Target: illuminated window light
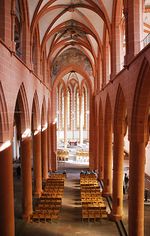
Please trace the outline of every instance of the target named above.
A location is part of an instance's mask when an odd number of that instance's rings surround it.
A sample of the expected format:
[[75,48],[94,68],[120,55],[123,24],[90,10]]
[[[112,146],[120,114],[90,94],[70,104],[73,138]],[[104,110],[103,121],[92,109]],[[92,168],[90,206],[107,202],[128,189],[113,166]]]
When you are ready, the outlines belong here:
[[0,146],[0,151],[2,151],[9,147],[11,144],[10,140],[7,141]]
[[39,125],[37,129],[37,130],[34,131],[34,135],[37,135],[41,130],[41,125]]
[[53,123],[54,124],[58,123],[57,122],[57,118],[56,117]]
[[44,126],[43,124],[42,131],[42,132],[47,129],[48,125],[47,122]]
[[28,127],[28,129],[26,129],[22,135],[22,138],[30,137],[31,135],[31,131]]

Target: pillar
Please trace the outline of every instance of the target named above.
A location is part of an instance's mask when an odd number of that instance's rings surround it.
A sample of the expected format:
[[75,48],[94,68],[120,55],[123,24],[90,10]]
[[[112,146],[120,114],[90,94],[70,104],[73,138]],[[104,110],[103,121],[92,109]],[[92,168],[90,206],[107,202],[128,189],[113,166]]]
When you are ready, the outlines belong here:
[[42,130],[41,135],[41,144],[42,160],[42,176],[44,180],[48,178],[48,156],[47,141],[47,129],[43,129],[45,130]]
[[12,155],[12,146],[10,146],[0,151],[0,235],[3,236],[13,236],[15,235],[14,224],[14,202],[13,183],[13,174]]
[[48,151],[48,171],[51,171],[51,126],[49,122],[48,127],[48,135],[47,139]]
[[129,236],[144,236],[144,176],[145,152],[145,143],[143,142],[137,142],[135,139],[130,141],[130,153],[129,164],[130,168],[129,177],[129,207],[128,217],[129,231],[128,229]]
[[67,145],[67,122],[68,110],[68,106],[67,108],[68,104],[68,100],[67,91],[64,95],[64,146],[66,149]]
[[99,174],[100,174],[101,164],[101,160],[99,156],[100,146],[100,139],[99,134],[100,136],[99,131],[100,127],[99,126],[99,121],[97,115],[96,117],[96,126],[95,133],[96,141],[96,145],[95,160],[95,170],[99,170]]
[[123,137],[124,139],[123,133],[119,132],[119,130],[118,128],[118,132],[114,132],[114,137],[113,156],[113,186],[112,205],[112,210],[111,215],[112,219],[117,220],[122,219],[123,209],[123,167],[124,155],[124,151],[123,146],[124,148],[124,142]]
[[125,64],[126,64],[130,63],[134,57],[140,50],[140,43],[142,39],[141,24],[143,23],[142,14],[142,4],[140,0],[135,0],[131,1],[126,1],[125,0],[126,4],[124,7],[124,12],[126,28],[126,47]]
[[94,170],[96,169],[95,162],[96,145],[95,136],[95,111],[94,107],[95,103],[95,98],[96,97],[92,96],[90,102],[90,111],[89,128],[89,168],[90,170]]
[[98,129],[99,133],[99,137],[98,141],[99,139],[98,148],[99,148],[98,155],[98,163],[99,169],[98,167],[99,171],[99,180],[105,179],[104,178],[104,144],[103,137],[104,139],[103,135],[104,131],[103,133],[103,121],[104,120],[100,119],[99,130]]
[[80,123],[79,132],[79,140],[81,146],[83,143],[83,113],[82,98],[82,94],[79,94],[79,125]]
[[34,181],[35,185],[34,194],[36,197],[40,197],[41,196],[42,188],[42,181],[41,164],[41,134],[40,132],[36,134],[33,137],[33,147],[34,163]]
[[56,138],[57,140],[56,135],[56,123],[52,123],[51,128],[51,165],[52,171],[56,171],[57,169],[57,162],[56,147],[56,142],[57,144]]
[[[105,124],[104,139],[104,186],[103,195],[108,196],[110,196],[112,193],[112,133],[111,124],[109,123],[110,124]],[[109,119],[107,122],[111,122]]]
[[72,138],[74,141],[74,136],[75,122],[75,113],[74,98],[74,91],[72,91],[71,96],[72,101],[71,99],[71,106],[72,104],[71,109],[72,109],[71,112],[71,126]]
[[32,215],[32,177],[31,166],[31,137],[27,137],[21,141],[21,160],[22,178],[22,186],[23,208],[23,220],[24,218],[27,222],[30,218],[31,213]]

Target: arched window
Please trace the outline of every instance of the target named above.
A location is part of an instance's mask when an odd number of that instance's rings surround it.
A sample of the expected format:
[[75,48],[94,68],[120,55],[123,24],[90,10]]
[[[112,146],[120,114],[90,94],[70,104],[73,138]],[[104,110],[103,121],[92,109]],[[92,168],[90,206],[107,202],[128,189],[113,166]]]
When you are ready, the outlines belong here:
[[108,30],[106,30],[106,63],[105,61],[106,65],[106,83],[108,83],[110,79],[111,69],[111,59],[110,46],[109,37]]
[[79,123],[80,125],[79,116],[79,90],[76,91],[75,101],[75,105],[76,117],[76,129],[79,129]]
[[61,127],[63,131],[64,127],[64,91],[62,88],[61,93],[61,108],[62,106],[61,115]]
[[124,57],[126,54],[126,44],[125,29],[125,16],[123,12],[123,8],[122,11],[121,18],[119,26],[120,32],[120,70],[123,69],[124,63]]
[[149,42],[150,44],[150,0],[144,0],[144,7],[143,20],[143,24],[144,28],[143,33],[143,47],[145,47]]
[[33,70],[37,75],[37,49],[38,51],[37,44],[37,36],[35,32],[34,35],[33,39],[32,52],[32,60]]
[[68,112],[68,119],[67,126],[68,124],[68,129],[71,129],[71,91],[68,87],[68,93],[67,91],[68,95],[67,97],[68,99],[68,110],[67,108]]
[[21,12],[20,1],[18,0],[16,0],[15,9],[15,20],[14,35],[15,46],[16,54],[18,57],[22,58],[22,44],[21,46],[22,40],[22,17]]
[[84,116],[83,123],[83,128],[86,129],[86,118],[87,104],[87,95],[86,90],[87,89],[83,88],[83,112]]

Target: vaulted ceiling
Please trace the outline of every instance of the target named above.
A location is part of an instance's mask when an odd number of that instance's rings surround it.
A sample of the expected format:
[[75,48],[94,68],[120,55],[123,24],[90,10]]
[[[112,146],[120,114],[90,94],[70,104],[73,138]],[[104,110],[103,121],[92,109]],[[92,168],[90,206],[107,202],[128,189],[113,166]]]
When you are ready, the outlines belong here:
[[[41,47],[41,51],[45,51],[50,67],[52,82],[56,78],[59,72],[68,65],[72,65],[73,64],[79,67],[83,67],[86,71],[91,79],[94,80],[95,75],[97,68],[96,66],[100,57],[102,60],[103,54],[103,50],[104,38],[108,35],[109,40],[111,40],[111,27],[113,16],[115,10],[116,0],[64,0],[66,1],[58,0],[28,0],[29,16],[30,23],[31,29],[31,34],[34,34],[34,29],[38,26],[39,35],[39,39]],[[149,4],[149,0],[146,0],[147,4]],[[120,0],[121,4],[124,0]]]
[[104,31],[108,30],[110,34],[110,26],[112,18],[113,0],[106,0],[100,1],[92,0],[64,0],[66,1],[58,0],[31,0],[33,1],[28,0],[29,14],[30,21],[32,33],[38,24],[39,31],[40,41],[43,51],[46,47],[46,54],[50,63],[51,67],[51,77],[55,78],[62,67],[64,67],[69,64],[75,64],[79,66],[83,63],[84,67],[91,78],[94,77],[96,61],[102,50],[103,39],[104,35]]

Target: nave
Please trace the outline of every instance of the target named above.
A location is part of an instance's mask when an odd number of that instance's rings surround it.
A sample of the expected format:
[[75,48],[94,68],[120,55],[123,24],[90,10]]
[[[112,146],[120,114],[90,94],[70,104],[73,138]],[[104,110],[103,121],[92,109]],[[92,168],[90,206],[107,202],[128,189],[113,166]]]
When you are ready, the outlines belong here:
[[18,205],[20,196],[21,192],[19,187],[21,180],[15,179],[15,184],[16,188],[15,190],[16,194],[15,198],[15,202],[17,202],[16,208],[16,231],[15,235],[17,236],[21,235],[22,236],[46,236],[51,235],[53,236],[58,235],[56,236],[84,235],[88,236],[92,235],[96,236],[101,235],[107,236],[111,234],[111,236],[115,236],[119,235],[115,222],[112,222],[107,219],[101,219],[95,222],[93,220],[88,222],[89,221],[82,221],[82,211],[80,197],[80,174],[81,170],[87,171],[87,165],[74,164],[70,163],[66,163],[60,166],[59,170],[65,167],[67,173],[67,177],[64,183],[64,195],[62,201],[62,206],[61,211],[60,218],[57,222],[47,223],[25,223],[21,218],[21,213],[20,206]]

